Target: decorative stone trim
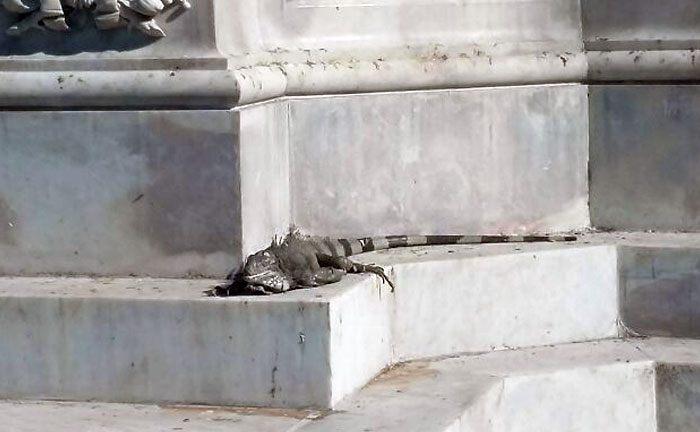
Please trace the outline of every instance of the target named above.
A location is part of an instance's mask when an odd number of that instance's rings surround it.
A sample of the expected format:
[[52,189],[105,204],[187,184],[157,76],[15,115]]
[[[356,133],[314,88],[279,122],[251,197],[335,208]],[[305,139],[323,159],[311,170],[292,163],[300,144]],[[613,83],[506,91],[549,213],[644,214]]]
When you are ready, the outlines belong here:
[[222,70],[194,70],[164,71],[135,71],[13,72],[0,72],[0,107],[28,108],[34,107],[70,109],[78,107],[86,108],[163,109],[227,109],[239,104],[240,93],[234,72]]
[[7,35],[18,36],[33,28],[46,29],[54,31],[71,31],[67,19],[73,14],[86,11],[92,13],[97,29],[106,30],[123,27],[134,28],[154,38],[164,37],[165,33],[155,21],[155,17],[169,9],[176,8],[175,14],[181,13],[192,7],[187,0],[2,0],[2,5],[7,11],[21,15],[20,21],[6,29]]

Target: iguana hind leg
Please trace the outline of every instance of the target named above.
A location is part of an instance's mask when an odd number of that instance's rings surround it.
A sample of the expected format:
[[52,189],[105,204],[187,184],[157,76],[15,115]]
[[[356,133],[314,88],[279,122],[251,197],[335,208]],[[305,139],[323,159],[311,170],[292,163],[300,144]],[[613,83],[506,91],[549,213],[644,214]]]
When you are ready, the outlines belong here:
[[295,278],[299,286],[308,287],[315,287],[340,281],[346,273],[344,270],[336,268],[326,267],[321,267],[315,270],[307,270],[296,275]]
[[339,282],[346,273],[346,271],[338,268],[327,267],[323,267],[315,272],[314,277],[315,282],[319,285],[323,285],[332,283]]

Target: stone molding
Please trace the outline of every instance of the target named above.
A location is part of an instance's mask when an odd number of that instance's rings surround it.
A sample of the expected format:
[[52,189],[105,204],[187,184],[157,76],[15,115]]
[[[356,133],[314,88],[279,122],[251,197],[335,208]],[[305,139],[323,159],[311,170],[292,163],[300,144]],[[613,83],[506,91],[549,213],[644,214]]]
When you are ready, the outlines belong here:
[[[671,6],[648,0],[509,0],[501,2],[467,1],[463,3],[436,2],[430,6],[435,16],[425,20],[424,2],[407,2],[387,8],[386,1],[371,2],[373,7],[355,7],[353,0],[336,0],[340,7],[321,7],[324,3],[280,0],[194,0],[191,12],[165,27],[172,36],[162,40],[146,37],[137,42],[131,35],[97,31],[78,41],[82,49],[71,55],[49,52],[53,38],[66,39],[83,33],[45,37],[35,31],[15,39],[0,35],[0,48],[7,52],[0,64],[0,107],[109,107],[132,106],[159,108],[170,102],[179,107],[208,107],[225,108],[288,96],[576,82],[642,81],[673,81],[696,80],[700,75],[700,62],[695,49],[700,47],[700,32],[691,25],[700,8],[693,0],[679,0]],[[108,0],[117,3],[122,13],[137,7],[138,0]],[[79,1],[94,8],[109,2],[100,0],[60,0],[61,5]],[[139,0],[145,4],[157,3],[174,8],[178,0]],[[361,11],[364,17],[356,31],[347,27]],[[80,77],[79,85],[68,85],[58,77]],[[2,0],[5,7],[19,1],[36,4],[46,0]],[[626,12],[638,2],[643,5],[633,17]],[[125,48],[110,49],[119,41]],[[36,96],[38,87],[46,94]],[[693,13],[679,14],[679,8]],[[351,32],[363,32],[360,39]],[[180,0],[180,10],[188,3]]]
[[588,80],[597,82],[624,81],[696,81],[700,76],[700,28],[698,24],[700,17],[700,3],[694,0],[675,0],[671,2],[663,2],[655,0],[582,0],[582,38],[589,62]]
[[286,96],[293,96],[500,86],[575,82],[662,81],[696,80],[700,75],[700,54],[692,50],[665,50],[631,51],[616,51],[554,52],[547,55],[519,55],[485,58],[444,58],[427,61],[413,58],[401,58],[378,61],[359,60],[343,63],[274,63],[228,69],[179,69],[176,62],[170,62],[176,67],[168,70],[121,70],[99,71],[82,70],[38,71],[4,70],[0,74],[0,107],[26,108],[117,107],[165,108],[170,107],[223,109]]
[[116,71],[0,72],[0,106],[14,108],[128,108],[160,109],[195,108],[199,109],[218,108],[227,108],[237,105],[239,98],[238,82],[233,72],[222,70],[200,70],[168,71],[157,70],[153,71]]

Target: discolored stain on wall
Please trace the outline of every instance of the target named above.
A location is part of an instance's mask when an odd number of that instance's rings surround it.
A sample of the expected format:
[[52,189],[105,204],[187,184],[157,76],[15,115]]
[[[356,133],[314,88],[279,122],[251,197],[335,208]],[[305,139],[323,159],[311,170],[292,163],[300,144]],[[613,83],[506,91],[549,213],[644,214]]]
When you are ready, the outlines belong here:
[[205,254],[224,252],[232,253],[240,239],[240,198],[238,172],[237,130],[234,126],[235,118],[226,112],[193,121],[192,115],[187,113],[165,116],[149,113],[143,115],[143,123],[132,142],[128,143],[131,152],[137,154],[144,159],[145,174],[140,189],[132,191],[121,201],[132,207],[133,214],[132,227],[145,236],[151,244],[170,256],[190,252]]
[[696,251],[685,249],[665,248],[620,248],[621,282],[621,316],[624,326],[635,333],[647,336],[684,337],[693,338],[700,337],[700,271],[700,256]]
[[608,85],[591,87],[590,118],[590,166],[591,170],[590,195],[592,224],[597,227],[624,230],[671,230],[696,231],[700,229],[700,160],[697,138],[700,134],[700,92],[697,86],[662,86]]
[[[4,112],[0,117],[0,194],[6,203],[0,207],[0,267],[5,274],[59,273],[64,274],[138,275],[176,277],[191,275],[216,276],[227,272],[240,255],[240,216],[237,114],[224,110],[207,111],[75,112]],[[18,219],[13,232],[8,224],[9,219]],[[17,242],[13,247],[2,247],[9,242]]]
[[695,338],[700,336],[700,329],[695,323],[697,316],[692,298],[700,280],[698,274],[678,280],[660,280],[639,286],[627,294],[623,312],[624,322],[627,327],[641,334],[648,335],[674,337],[690,337]]
[[11,246],[15,246],[17,243],[17,215],[11,208],[5,199],[0,195],[0,243]]
[[700,369],[695,364],[683,364],[661,363],[656,366],[655,375],[655,381],[658,430],[663,431],[690,431],[697,430],[697,426],[700,422]]

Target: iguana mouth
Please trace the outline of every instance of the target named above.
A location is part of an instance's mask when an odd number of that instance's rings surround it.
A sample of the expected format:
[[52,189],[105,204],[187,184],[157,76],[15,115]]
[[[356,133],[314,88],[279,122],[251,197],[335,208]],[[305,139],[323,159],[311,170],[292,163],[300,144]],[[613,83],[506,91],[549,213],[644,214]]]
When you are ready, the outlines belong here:
[[244,278],[247,282],[251,283],[255,283],[261,280],[269,279],[269,275],[274,275],[276,272],[272,270],[268,270],[261,273],[256,274],[252,275],[245,275]]
[[272,270],[268,270],[254,275],[244,275],[243,278],[248,284],[255,285],[263,288],[264,291],[276,292],[276,293],[288,291],[291,287],[289,281],[279,272]]
[[255,274],[253,275],[245,275],[245,277],[246,281],[250,282],[254,282],[259,279],[261,279],[265,277],[275,273],[275,271],[271,270],[265,270],[264,272]]

